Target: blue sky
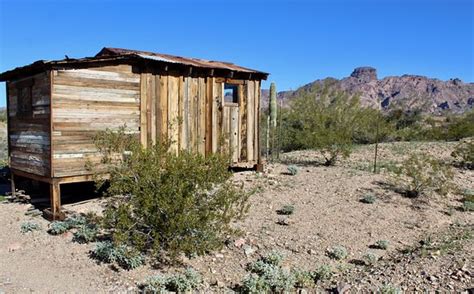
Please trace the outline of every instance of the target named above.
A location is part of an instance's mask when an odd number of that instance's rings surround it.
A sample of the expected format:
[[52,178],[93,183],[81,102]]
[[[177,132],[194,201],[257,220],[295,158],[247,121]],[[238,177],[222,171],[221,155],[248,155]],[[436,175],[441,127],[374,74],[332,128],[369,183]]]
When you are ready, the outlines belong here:
[[[430,76],[445,80],[456,77],[469,82],[474,82],[474,0],[394,0],[302,1],[294,0],[258,1],[143,1],[137,0],[117,1],[46,1],[0,0],[0,72],[41,59],[62,59],[66,53],[69,57],[92,56],[105,46],[146,50],[184,56],[226,61],[272,73],[268,81],[275,81],[279,90],[294,89],[313,80],[330,76],[340,78],[349,75],[354,67],[368,65],[378,68],[379,77],[409,73]],[[0,106],[5,105],[5,86],[1,82],[0,91]]]

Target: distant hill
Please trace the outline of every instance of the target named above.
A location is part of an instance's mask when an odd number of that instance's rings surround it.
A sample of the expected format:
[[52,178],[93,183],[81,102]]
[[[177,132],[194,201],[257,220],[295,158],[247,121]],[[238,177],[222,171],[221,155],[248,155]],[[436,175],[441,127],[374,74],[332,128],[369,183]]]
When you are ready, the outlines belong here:
[[[327,78],[315,81],[301,87],[294,91],[278,92],[278,99],[283,101],[286,106],[290,100],[304,91],[307,91],[316,84],[327,84],[352,94],[360,94],[362,105],[380,109],[385,111],[396,108],[408,111],[417,109],[425,113],[435,114],[454,113],[462,113],[470,109],[474,108],[474,83],[465,83],[459,79],[455,78],[448,81],[444,81],[437,79],[414,75],[392,76],[378,79],[376,69],[371,67],[360,67],[355,69],[350,76],[339,80],[334,78]],[[265,108],[268,103],[268,98],[269,94],[268,90],[262,90],[262,103]]]

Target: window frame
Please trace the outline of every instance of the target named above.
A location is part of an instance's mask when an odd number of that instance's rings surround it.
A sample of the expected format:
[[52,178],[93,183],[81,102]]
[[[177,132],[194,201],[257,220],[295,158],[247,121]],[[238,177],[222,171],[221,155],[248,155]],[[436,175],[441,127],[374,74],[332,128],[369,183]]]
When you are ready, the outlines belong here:
[[[239,88],[240,85],[236,83],[234,83],[224,82],[223,87],[223,96],[224,105],[227,106],[238,106],[241,100]],[[232,101],[228,101],[227,102],[225,92],[226,94],[226,87],[227,89],[232,88],[233,92],[233,96]]]

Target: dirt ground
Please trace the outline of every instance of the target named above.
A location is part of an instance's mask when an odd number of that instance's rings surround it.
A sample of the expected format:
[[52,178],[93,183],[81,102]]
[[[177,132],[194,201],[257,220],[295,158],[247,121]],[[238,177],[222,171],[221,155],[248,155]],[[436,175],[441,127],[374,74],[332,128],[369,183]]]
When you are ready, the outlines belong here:
[[[336,272],[331,280],[318,284],[318,289],[374,290],[388,284],[406,291],[436,290],[463,291],[473,287],[474,246],[471,237],[457,238],[472,235],[474,226],[474,214],[460,210],[462,196],[451,192],[447,197],[433,196],[416,199],[406,198],[391,189],[389,171],[394,165],[412,152],[427,152],[450,162],[450,152],[456,143],[390,143],[380,145],[379,162],[383,168],[379,174],[370,172],[374,146],[358,146],[350,158],[341,161],[336,167],[325,167],[318,164],[319,156],[317,152],[303,151],[282,154],[281,163],[269,164],[263,174],[248,171],[235,173],[234,180],[260,191],[251,197],[251,208],[246,219],[234,224],[243,234],[231,237],[221,251],[184,261],[186,266],[191,266],[204,276],[203,292],[226,292],[234,288],[247,273],[245,268],[248,263],[271,251],[277,250],[285,255],[284,267],[313,270],[320,264],[330,265]],[[136,283],[158,273],[180,270],[175,268],[154,269],[148,265],[131,271],[120,270],[96,262],[87,255],[94,245],[73,243],[71,232],[58,236],[47,235],[48,222],[40,217],[25,216],[29,204],[0,203],[0,293],[51,292],[136,292]],[[100,211],[104,203],[104,198],[64,205],[64,209],[70,212]],[[460,189],[474,189],[474,171],[455,169],[455,184]],[[350,256],[342,261],[335,261],[326,256],[326,250],[336,245],[345,246]],[[19,227],[26,221],[32,221],[42,225],[40,230],[22,234]],[[357,263],[369,251],[381,259],[371,267]],[[439,250],[423,251],[419,242],[428,239],[440,245]],[[276,211],[285,205],[293,205],[295,209],[291,216],[279,216]],[[389,250],[372,249],[371,245],[380,240],[389,240]],[[366,194],[375,195],[376,201],[372,204],[365,204],[359,201]],[[294,176],[287,174],[287,165],[295,163],[300,171]]]

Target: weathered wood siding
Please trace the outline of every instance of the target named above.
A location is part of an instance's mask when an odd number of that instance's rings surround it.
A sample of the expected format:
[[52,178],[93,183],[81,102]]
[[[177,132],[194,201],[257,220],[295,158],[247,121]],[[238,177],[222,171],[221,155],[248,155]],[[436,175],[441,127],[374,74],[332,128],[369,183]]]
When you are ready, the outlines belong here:
[[125,125],[130,132],[139,132],[140,105],[140,75],[132,72],[132,65],[118,65],[116,66],[106,66],[98,68],[57,70],[53,72],[52,101],[52,144],[53,148],[52,164],[54,177],[61,177],[82,175],[90,173],[85,167],[88,161],[95,164],[101,160],[93,142],[93,138],[97,131],[109,129],[116,129]]
[[[141,93],[140,113],[141,139],[142,144],[147,145],[155,144],[161,139],[168,138],[171,142],[171,149],[174,153],[180,150],[188,150],[200,153],[204,155],[224,150],[231,152],[232,164],[251,166],[257,163],[258,155],[258,122],[260,94],[260,81],[226,80],[221,78],[162,75],[150,73],[142,73],[140,77]],[[239,84],[239,104],[226,104],[223,99],[225,82]]]
[[[45,72],[24,79],[12,81],[7,83],[8,98],[8,109],[9,123],[8,127],[9,143],[10,166],[15,169],[41,176],[50,176],[50,87],[50,72]],[[27,111],[21,111],[21,102],[27,107]],[[26,101],[21,101],[27,97]]]

